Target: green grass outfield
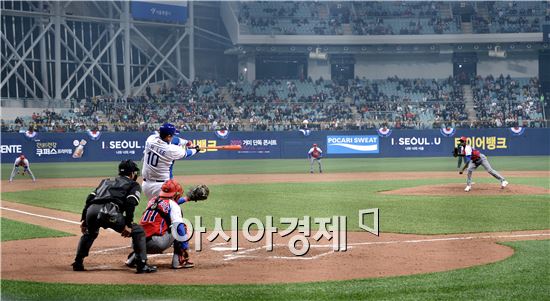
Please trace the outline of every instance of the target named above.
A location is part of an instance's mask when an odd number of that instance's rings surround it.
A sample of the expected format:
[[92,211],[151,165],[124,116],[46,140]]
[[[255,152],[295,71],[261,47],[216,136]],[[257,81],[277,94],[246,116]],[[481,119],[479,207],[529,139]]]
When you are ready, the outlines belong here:
[[[391,232],[432,234],[523,230],[550,229],[548,214],[550,210],[550,195],[469,196],[465,194],[446,196],[417,196],[381,195],[379,191],[422,185],[447,183],[451,182],[462,183],[461,179],[447,179],[439,180],[424,179],[420,180],[330,182],[326,183],[288,183],[221,185],[211,185],[210,199],[204,202],[190,203],[182,206],[185,217],[194,222],[194,215],[202,216],[204,224],[209,230],[213,229],[214,217],[224,217],[225,229],[229,229],[231,215],[239,216],[241,224],[247,217],[255,217],[265,221],[265,216],[272,215],[277,226],[281,226],[278,222],[280,217],[330,217],[334,215],[344,215],[348,217],[348,230],[359,230],[358,213],[359,209],[380,208],[380,224],[382,232]],[[86,196],[92,189],[79,188],[77,189],[49,189],[37,191],[7,192],[2,194],[3,200],[11,201],[77,213],[81,212]],[[509,182],[545,187],[548,179],[538,178],[509,178]],[[478,184],[485,182],[496,183],[493,178],[476,179]],[[142,201],[136,211],[138,215],[143,212],[146,202]]]
[[[185,218],[201,215],[207,229],[212,229],[214,216],[224,217],[228,222],[231,215],[238,215],[242,223],[248,216],[262,219],[271,214],[277,223],[279,217],[327,217],[335,215],[348,216],[348,230],[358,230],[358,209],[379,208],[381,232],[393,232],[427,234],[550,229],[550,195],[490,196],[471,196],[467,194],[444,196],[412,196],[380,195],[379,191],[422,185],[465,182],[458,174],[456,179],[433,179],[335,182],[321,183],[286,183],[223,185],[211,185],[211,197],[205,202],[182,205]],[[508,299],[531,300],[548,300],[550,269],[550,241],[524,241],[505,243],[517,249],[512,258],[492,264],[453,271],[410,276],[313,283],[261,285],[193,285],[189,286],[99,285],[75,285],[23,282],[2,280],[2,300],[169,300],[182,299],[205,300],[361,300],[367,299],[392,300],[497,300]],[[310,164],[304,160],[289,160],[180,161],[176,163],[175,174],[288,173],[306,173]],[[399,171],[456,171],[456,158],[327,159],[323,161],[326,172]],[[77,213],[81,211],[86,196],[91,189],[81,188],[2,193],[2,199]],[[38,178],[112,176],[116,174],[116,162],[92,163],[55,163],[33,164],[32,168]],[[504,173],[509,170],[550,170],[549,157],[490,157],[492,167]],[[549,188],[549,178],[508,177],[511,183]],[[476,183],[497,183],[493,178],[475,178]],[[2,165],[2,178],[11,170],[11,165]],[[146,202],[141,202],[137,212],[141,212]]]
[[0,218],[1,237],[0,241],[20,240],[25,239],[39,238],[52,237],[57,237],[72,236],[72,234],[39,226],[34,225],[13,220],[5,218]]
[[291,284],[253,285],[197,285],[181,286],[157,285],[152,286],[140,285],[86,285],[74,284],[64,285],[2,280],[2,300],[221,300],[225,301],[240,300],[454,300],[548,300],[550,288],[550,258],[547,253],[550,248],[550,240],[543,241],[526,241],[503,243],[515,249],[515,254],[509,259],[491,264],[446,272],[407,276],[343,281]]
[[[175,163],[174,175],[219,174],[247,174],[270,173],[303,173],[309,171],[309,160],[305,159],[233,160],[181,160]],[[344,159],[331,157],[323,159],[323,166],[326,172],[412,171],[452,171],[456,170],[457,159],[450,157],[416,158],[362,158]],[[67,163],[31,163],[31,169],[37,178],[62,178],[112,176],[117,173],[117,162],[89,162]],[[550,170],[550,156],[533,156],[527,157],[507,156],[505,157],[489,157],[491,164],[496,170]],[[2,179],[8,179],[13,167],[11,163],[1,165]]]

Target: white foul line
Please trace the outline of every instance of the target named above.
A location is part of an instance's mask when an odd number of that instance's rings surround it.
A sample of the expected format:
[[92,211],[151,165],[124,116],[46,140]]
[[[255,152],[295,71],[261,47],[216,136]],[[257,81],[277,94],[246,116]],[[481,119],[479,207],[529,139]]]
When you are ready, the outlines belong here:
[[[399,240],[376,242],[370,242],[350,243],[346,244],[351,248],[355,246],[374,245],[417,243],[425,243],[447,241],[482,239],[514,238],[527,237],[531,237],[550,236],[550,233],[535,233],[531,234],[523,234],[501,235],[472,236],[462,237],[433,238],[433,239]],[[333,250],[310,257],[298,257],[276,256],[264,256],[248,255],[248,253],[266,248],[266,246],[250,249],[234,253],[224,255],[224,260],[227,261],[242,258],[259,258],[282,259],[287,259],[310,260],[325,256],[329,254],[335,253]],[[318,248],[327,247],[332,247],[332,244],[326,244],[324,245],[311,245],[310,247]],[[285,246],[285,244],[276,244],[273,246]]]
[[9,208],[4,207],[0,206],[0,209],[5,210],[11,211],[15,212],[32,216],[39,217],[47,219],[55,220],[68,223],[80,225],[80,222],[73,221],[65,219],[48,216],[37,214],[32,213],[20,210]]
[[[461,237],[451,237],[427,239],[385,241],[379,242],[370,242],[350,243],[346,244],[351,247],[355,246],[370,245],[398,244],[403,243],[418,243],[435,242],[461,240],[486,239],[511,238],[529,237],[546,236],[550,236],[550,233],[535,233],[531,234],[522,234],[500,235],[473,236]],[[265,258],[265,256],[246,255],[248,253],[266,248],[266,246],[258,247],[224,255],[224,260],[226,261],[241,258]],[[20,210],[0,206],[0,209],[11,211],[32,216],[74,224],[81,224],[78,222],[44,215],[36,214]],[[267,256],[267,258],[278,259],[286,259],[311,260],[331,254],[336,252],[332,250],[310,257]],[[90,253],[102,253],[129,248],[131,246],[124,246],[122,247],[118,247],[96,251]],[[317,248],[328,247],[332,247],[332,244],[326,244],[324,245],[312,245],[309,247]],[[273,246],[284,246],[287,244],[276,244]],[[165,255],[163,254],[159,254],[151,256],[155,257]],[[213,245],[220,245],[225,243],[215,244]]]
[[[68,220],[66,219],[58,218],[50,216],[42,215],[20,210],[9,208],[5,208],[7,207],[0,206],[0,209],[10,211],[16,212],[22,214],[48,219],[53,220],[59,221],[67,223],[80,225],[82,223],[75,221]],[[113,230],[109,228],[108,231],[117,232]]]

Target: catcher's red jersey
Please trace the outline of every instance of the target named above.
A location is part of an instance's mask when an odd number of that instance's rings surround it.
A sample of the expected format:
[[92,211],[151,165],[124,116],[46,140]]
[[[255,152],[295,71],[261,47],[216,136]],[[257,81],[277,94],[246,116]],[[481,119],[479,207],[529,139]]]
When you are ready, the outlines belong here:
[[[153,197],[147,204],[147,208],[143,214],[140,223],[146,233],[146,237],[150,237],[156,235],[163,236],[172,224],[176,224],[183,223],[183,218],[181,209],[177,203],[170,199],[159,199],[157,209],[152,208],[157,201],[157,197]],[[160,214],[161,211],[164,214]]]
[[[150,237],[154,235],[164,235],[170,226],[166,220],[163,216],[170,216],[170,199],[159,199],[156,210],[151,208],[157,201],[157,197],[150,199],[147,205],[147,208],[143,214],[142,218],[140,222],[141,226],[143,227],[146,234],[146,237]],[[163,214],[158,213],[162,212]]]

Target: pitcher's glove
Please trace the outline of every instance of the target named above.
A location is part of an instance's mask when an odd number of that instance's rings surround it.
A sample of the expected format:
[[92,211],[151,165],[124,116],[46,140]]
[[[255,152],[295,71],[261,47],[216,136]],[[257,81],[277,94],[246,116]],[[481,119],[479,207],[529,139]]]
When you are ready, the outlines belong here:
[[453,155],[454,157],[458,157],[459,153],[459,148],[457,147],[455,147],[453,151]]
[[189,189],[186,195],[189,201],[200,201],[205,200],[208,198],[209,194],[209,189],[207,185],[203,184],[196,186]]

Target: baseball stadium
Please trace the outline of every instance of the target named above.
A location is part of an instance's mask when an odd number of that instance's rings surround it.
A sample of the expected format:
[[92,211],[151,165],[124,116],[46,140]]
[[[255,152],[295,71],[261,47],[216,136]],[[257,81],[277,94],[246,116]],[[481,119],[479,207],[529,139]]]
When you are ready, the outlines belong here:
[[0,300],[550,300],[550,134],[548,118],[550,93],[550,1],[158,1],[154,0],[100,1],[31,1],[1,0],[0,4],[1,96]]

